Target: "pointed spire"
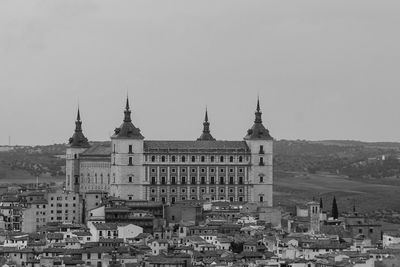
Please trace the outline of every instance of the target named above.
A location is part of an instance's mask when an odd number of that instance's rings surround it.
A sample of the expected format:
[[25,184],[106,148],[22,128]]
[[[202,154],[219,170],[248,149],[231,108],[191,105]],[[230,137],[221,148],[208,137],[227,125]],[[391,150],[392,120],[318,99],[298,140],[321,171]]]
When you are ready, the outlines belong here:
[[82,131],[82,124],[80,114],[80,110],[78,106],[76,121],[75,122],[75,130],[73,136],[69,139],[69,143],[71,147],[90,147],[88,140],[84,135]]
[[77,118],[76,120],[78,121],[81,121],[80,116],[80,110],[78,105]]
[[82,126],[82,124],[80,116],[80,111],[78,106],[77,115],[77,116],[75,124],[76,128],[75,126],[75,132],[82,132],[81,124]]
[[200,141],[205,140],[210,141],[214,141],[215,139],[210,133],[209,125],[210,125],[209,121],[208,120],[208,111],[206,106],[205,116],[203,124],[203,132],[201,136],[196,140]]
[[257,105],[255,115],[255,123],[262,123],[262,113],[260,107],[259,96],[257,99]]
[[124,113],[125,114],[124,118],[124,122],[131,122],[131,113],[129,103],[129,99],[127,95],[126,104],[126,105]]
[[126,110],[129,110],[130,109],[129,104],[129,98],[127,95],[126,104]]
[[114,134],[111,138],[121,138],[140,139],[144,139],[144,138],[140,132],[140,129],[135,127],[132,122],[131,116],[131,112],[129,102],[129,98],[127,94],[125,109],[124,112],[124,119],[122,125],[114,130]]
[[258,96],[257,98],[257,102],[255,116],[254,124],[253,124],[252,128],[247,131],[247,135],[243,138],[246,140],[259,139],[267,140],[271,140],[274,139],[270,136],[268,128],[267,130],[262,123],[262,113],[260,107],[260,101]]

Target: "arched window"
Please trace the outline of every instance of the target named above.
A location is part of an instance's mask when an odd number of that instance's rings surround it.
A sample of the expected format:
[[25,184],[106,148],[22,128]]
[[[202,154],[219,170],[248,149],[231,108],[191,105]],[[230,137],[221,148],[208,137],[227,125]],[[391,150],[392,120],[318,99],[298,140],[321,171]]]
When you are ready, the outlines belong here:
[[243,161],[243,157],[241,156],[239,156],[239,162],[242,162]]
[[205,162],[205,157],[203,156],[201,156],[201,162]]
[[101,184],[103,184],[103,174],[100,174]]
[[98,180],[97,182],[97,172],[95,175],[95,182],[97,185]]
[[185,156],[182,156],[181,159],[182,162],[185,162],[186,160]]
[[152,156],[151,159],[152,162],[155,162],[155,156]]
[[192,156],[191,159],[192,162],[195,162],[196,159],[195,156]]
[[176,161],[176,157],[174,156],[172,156],[172,160],[171,158],[172,162],[174,162]]
[[165,162],[165,158],[166,160],[165,156],[162,156],[161,159],[162,162]]
[[234,161],[234,157],[232,156],[230,156],[230,162],[233,162]]
[[211,156],[210,161],[213,162],[214,162],[215,159],[214,156]]
[[108,184],[110,184],[110,174],[107,174]]
[[90,184],[90,174],[87,174],[87,183]]
[[224,156],[220,156],[220,162],[224,162]]

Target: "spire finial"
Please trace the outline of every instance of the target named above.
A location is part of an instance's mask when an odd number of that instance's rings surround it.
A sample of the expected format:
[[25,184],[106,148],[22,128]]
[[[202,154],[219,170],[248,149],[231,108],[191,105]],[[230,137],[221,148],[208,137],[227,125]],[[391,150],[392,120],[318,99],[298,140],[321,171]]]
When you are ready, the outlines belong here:
[[77,117],[76,121],[77,119],[77,121],[81,121],[80,115],[80,111],[79,106],[78,104]]
[[124,122],[131,122],[131,113],[129,103],[129,98],[127,95],[126,101],[126,105],[124,113]]
[[206,106],[204,122],[203,123],[203,132],[201,136],[196,140],[200,140],[213,141],[215,140],[210,133],[210,129],[209,128],[210,124],[208,120],[208,110],[207,106]]
[[90,146],[87,139],[82,132],[82,123],[80,115],[80,110],[79,105],[78,103],[77,115],[75,123],[75,131],[73,135],[69,140],[69,144],[73,147],[84,147],[86,148]]
[[262,123],[262,113],[260,109],[259,95],[257,98],[257,106],[255,114],[255,123]]
[[127,93],[126,104],[126,110],[129,110],[130,109],[129,102],[129,98]]

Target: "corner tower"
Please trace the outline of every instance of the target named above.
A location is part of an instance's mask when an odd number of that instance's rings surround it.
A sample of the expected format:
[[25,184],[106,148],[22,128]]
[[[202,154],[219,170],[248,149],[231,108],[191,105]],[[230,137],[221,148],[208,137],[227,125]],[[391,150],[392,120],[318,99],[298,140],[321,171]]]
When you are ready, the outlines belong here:
[[118,197],[129,200],[143,200],[145,195],[145,179],[143,163],[144,155],[144,138],[140,132],[140,129],[134,126],[131,119],[131,112],[129,104],[129,100],[127,97],[124,115],[124,120],[120,127],[116,128],[112,137],[111,138],[111,183],[110,190],[111,196]]
[[69,145],[66,150],[66,181],[65,186],[67,191],[79,192],[80,180],[79,182],[80,170],[80,161],[79,157],[81,153],[90,147],[88,140],[84,135],[82,131],[82,124],[80,116],[80,111],[78,107],[76,122],[75,123],[75,131],[73,135],[69,140]]
[[251,184],[249,200],[255,202],[264,207],[272,207],[273,187],[273,139],[269,133],[269,130],[265,128],[262,122],[262,113],[260,107],[259,99],[258,98],[255,116],[255,120],[253,126],[248,130],[247,134],[244,138],[251,152],[251,166],[249,176],[250,184]]

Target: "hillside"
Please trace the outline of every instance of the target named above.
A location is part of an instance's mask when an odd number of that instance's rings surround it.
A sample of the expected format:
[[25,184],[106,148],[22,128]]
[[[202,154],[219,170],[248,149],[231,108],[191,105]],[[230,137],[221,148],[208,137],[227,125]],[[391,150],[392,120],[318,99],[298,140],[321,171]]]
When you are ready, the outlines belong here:
[[[355,200],[361,210],[370,211],[387,208],[394,209],[398,206],[400,187],[400,163],[397,158],[400,148],[400,143],[368,143],[356,141],[341,141],[333,140],[323,141],[279,140],[274,143],[274,202],[287,207],[291,207],[297,203],[310,200],[314,197],[321,197],[328,203],[335,194],[343,210],[350,210]],[[0,152],[0,183],[34,183],[37,176],[41,182],[50,181],[63,182],[65,175],[65,156],[66,144],[44,146],[7,148]]]
[[[315,173],[320,172],[344,175],[354,178],[366,178],[370,177],[377,178],[400,176],[400,164],[397,158],[400,148],[400,143],[370,143],[355,141],[344,141],[332,140],[322,141],[280,140],[274,142],[274,169],[277,177],[286,172],[296,172]],[[65,159],[63,159],[66,148],[66,144],[54,144],[56,145],[38,146],[30,147],[26,146],[22,147],[15,147],[8,151],[0,151],[0,179],[9,178],[16,176],[24,177],[27,176],[63,176],[65,173]],[[381,160],[384,154],[386,160]]]
[[278,177],[281,172],[304,172],[311,173],[324,172],[334,174],[339,174],[349,176],[352,178],[361,178],[366,177],[381,178],[395,176],[400,176],[400,163],[397,156],[400,151],[400,143],[369,143],[354,141],[295,141],[281,140],[274,143],[274,169]]

